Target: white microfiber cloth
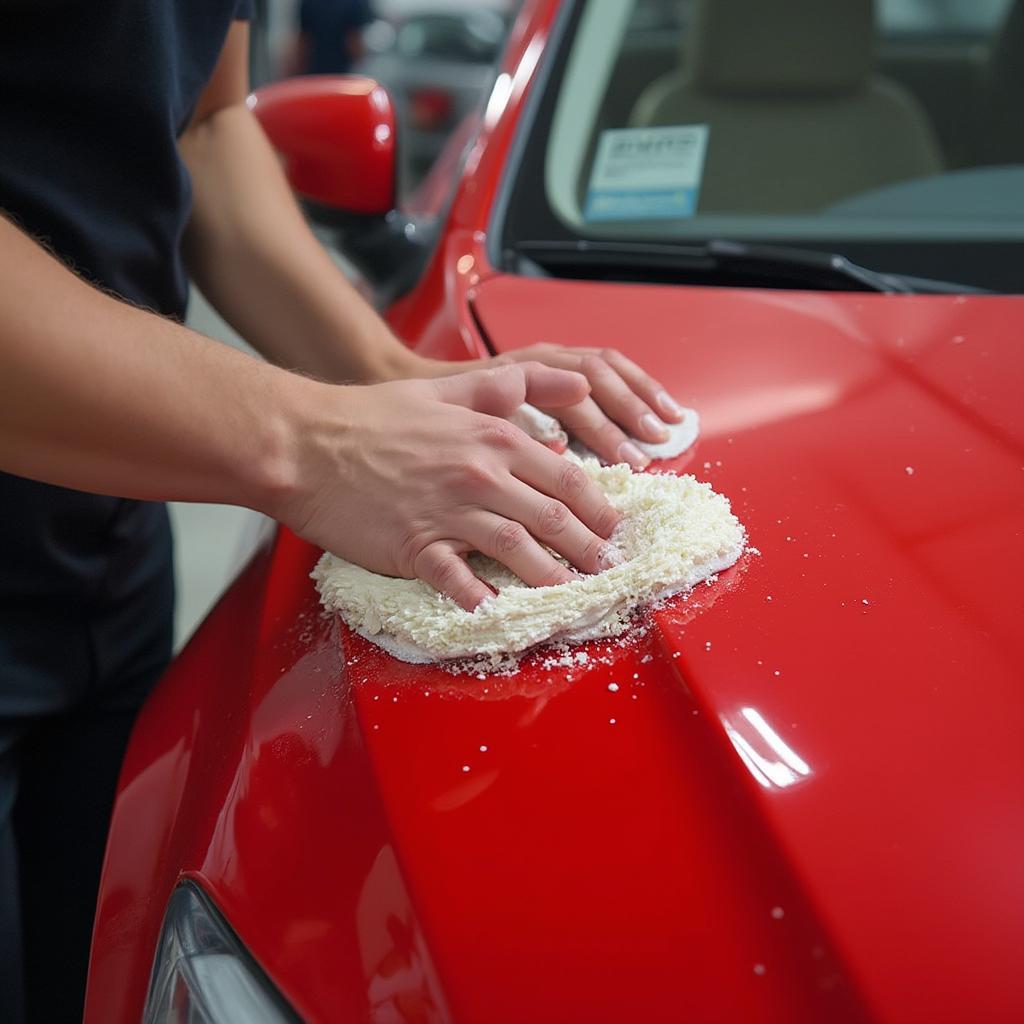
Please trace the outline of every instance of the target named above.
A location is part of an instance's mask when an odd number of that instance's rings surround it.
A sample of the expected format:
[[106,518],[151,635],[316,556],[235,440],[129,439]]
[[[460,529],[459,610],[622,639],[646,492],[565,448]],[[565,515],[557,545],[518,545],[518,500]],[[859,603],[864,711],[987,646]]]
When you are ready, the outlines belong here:
[[[699,415],[694,409],[684,408],[682,421],[675,424],[666,424],[670,436],[665,442],[653,443],[632,438],[637,447],[652,460],[662,460],[674,458],[686,451],[699,437]],[[508,418],[532,437],[559,450],[564,450],[568,439],[559,422],[531,405],[524,403]],[[572,450],[581,457],[594,456],[594,453],[578,442],[572,442]]]

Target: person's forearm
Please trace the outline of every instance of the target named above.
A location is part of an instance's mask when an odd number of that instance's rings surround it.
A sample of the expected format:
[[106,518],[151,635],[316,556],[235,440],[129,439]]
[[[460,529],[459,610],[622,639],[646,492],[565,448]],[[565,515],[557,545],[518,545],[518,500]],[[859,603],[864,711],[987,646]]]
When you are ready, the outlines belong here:
[[308,228],[261,127],[242,103],[219,109],[189,129],[179,145],[193,178],[194,206],[184,248],[190,272],[205,295],[232,326],[270,361],[330,380],[369,382],[417,375],[419,360],[399,342],[372,308],[347,281]]
[[227,502],[271,510],[275,492],[287,487],[291,470],[292,406],[302,401],[301,388],[312,383],[206,339],[171,321],[127,305],[84,283],[28,237],[0,216],[0,470],[78,489],[127,497]]

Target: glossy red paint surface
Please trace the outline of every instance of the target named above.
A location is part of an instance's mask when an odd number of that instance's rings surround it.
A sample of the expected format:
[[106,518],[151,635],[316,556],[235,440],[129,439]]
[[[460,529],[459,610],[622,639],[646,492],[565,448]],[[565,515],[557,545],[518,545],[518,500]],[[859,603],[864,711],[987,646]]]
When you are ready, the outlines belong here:
[[300,195],[324,205],[354,213],[383,215],[395,206],[396,156],[395,112],[388,93],[374,80],[359,76],[304,76],[267,84],[249,97],[249,104],[284,163],[290,183]]
[[516,677],[480,679],[399,664],[320,616],[308,573],[317,553],[286,533],[258,556],[173,667],[140,718],[123,774],[101,893],[86,1018],[92,1024],[138,1020],[166,897],[182,874],[197,878],[283,993],[308,1021],[1015,1021],[1024,1016],[1024,983],[1015,963],[1024,942],[1024,693],[1024,647],[1017,628],[1024,528],[1023,299],[845,295],[536,281],[499,276],[488,266],[482,235],[514,118],[550,23],[551,5],[528,7],[507,60],[508,81],[473,152],[435,259],[420,285],[388,314],[396,328],[434,355],[482,354],[485,338],[498,351],[538,341],[622,346],[702,413],[702,439],[668,469],[692,472],[729,496],[760,553],[646,620],[647,632],[626,646],[588,645],[586,662],[548,667],[535,655]]
[[[761,553],[734,594],[680,637],[680,671],[701,709],[710,711],[756,785],[758,813],[836,945],[846,970],[880,1020],[1012,1020],[1024,1010],[1024,986],[1013,965],[1024,940],[1024,744],[1024,639],[1019,628],[1024,552],[1024,426],[1019,397],[1024,300],[1020,298],[901,297],[660,288],[502,279],[486,281],[474,304],[497,351],[535,337],[568,344],[622,345],[702,413],[702,439],[679,465],[728,494]],[[778,754],[772,734],[793,749],[803,770]]]

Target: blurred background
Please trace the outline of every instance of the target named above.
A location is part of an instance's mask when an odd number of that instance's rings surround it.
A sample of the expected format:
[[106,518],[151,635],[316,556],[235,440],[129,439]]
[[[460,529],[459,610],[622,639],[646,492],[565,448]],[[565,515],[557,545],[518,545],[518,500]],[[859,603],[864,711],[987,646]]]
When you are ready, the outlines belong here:
[[[501,51],[519,0],[255,0],[256,15],[251,28],[250,70],[253,87],[296,74],[363,73],[387,85],[396,106],[400,144],[400,195],[409,196],[421,182],[452,132],[489,90]],[[229,506],[172,503],[171,508],[177,556],[176,647],[183,645],[271,525],[257,513]],[[202,333],[251,352],[245,342],[222,321],[193,286],[187,323]],[[331,252],[345,270],[341,255]]]
[[438,155],[450,133],[473,108],[489,85],[518,0],[256,0],[257,15],[252,30],[251,76],[254,86],[282,77],[300,74],[364,74],[386,84],[396,104],[403,159],[402,187],[407,192],[415,188]]

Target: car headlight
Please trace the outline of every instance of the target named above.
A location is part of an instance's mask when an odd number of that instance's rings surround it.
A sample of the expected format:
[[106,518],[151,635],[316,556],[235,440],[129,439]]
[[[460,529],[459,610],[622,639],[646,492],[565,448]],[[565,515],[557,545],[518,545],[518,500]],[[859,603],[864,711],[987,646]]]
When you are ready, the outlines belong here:
[[169,900],[158,945],[142,1024],[291,1024],[299,1019],[273,988],[206,897],[192,884],[184,883],[176,889]]

